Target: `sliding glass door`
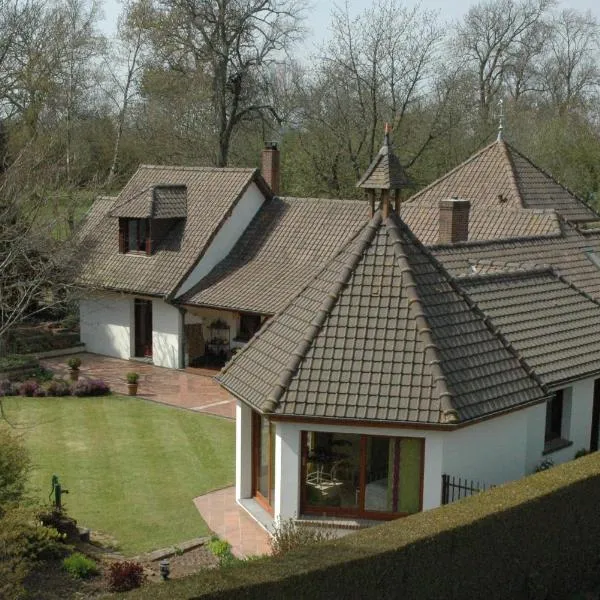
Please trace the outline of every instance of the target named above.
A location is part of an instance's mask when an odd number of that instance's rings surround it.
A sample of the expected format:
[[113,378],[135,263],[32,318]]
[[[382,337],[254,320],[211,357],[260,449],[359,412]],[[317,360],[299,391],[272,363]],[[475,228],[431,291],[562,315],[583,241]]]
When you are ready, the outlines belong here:
[[422,506],[422,488],[424,440],[417,438],[407,438],[321,432],[302,432],[302,512],[315,514],[382,518],[405,515],[420,511]]

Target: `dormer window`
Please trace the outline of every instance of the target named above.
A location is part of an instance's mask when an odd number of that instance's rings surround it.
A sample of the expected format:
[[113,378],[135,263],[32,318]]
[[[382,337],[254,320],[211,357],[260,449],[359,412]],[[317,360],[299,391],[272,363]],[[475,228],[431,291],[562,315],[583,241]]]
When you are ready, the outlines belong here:
[[151,233],[150,219],[131,219],[121,218],[119,221],[119,251],[122,253],[142,253],[150,255],[152,251],[151,238],[150,231]]

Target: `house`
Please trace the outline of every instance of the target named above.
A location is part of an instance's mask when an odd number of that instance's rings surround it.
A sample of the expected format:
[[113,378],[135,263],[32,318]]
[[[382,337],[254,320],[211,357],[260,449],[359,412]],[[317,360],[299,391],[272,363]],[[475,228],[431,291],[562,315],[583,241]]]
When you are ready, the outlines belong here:
[[[497,485],[530,473],[544,460],[570,461],[579,449],[598,450],[600,417],[600,237],[592,225],[600,219],[594,211],[500,139],[415,196],[406,206],[399,205],[397,191],[406,179],[387,139],[359,185],[366,189],[372,217],[254,337],[223,369],[217,380],[237,398],[236,429],[236,497],[257,519],[266,512],[276,518],[319,516],[388,519],[439,506],[445,473]],[[407,221],[421,210],[436,215],[437,239],[425,246]],[[501,214],[497,238],[490,232],[480,239],[471,236],[472,213]],[[536,219],[516,235],[502,227],[505,218],[521,222]],[[494,219],[481,221],[494,228]]]
[[[87,290],[80,304],[81,338],[88,351],[109,356],[148,360],[159,366],[175,368],[213,363],[222,365],[232,352],[244,345],[267,319],[279,311],[369,219],[365,202],[347,200],[279,197],[279,150],[271,142],[262,153],[262,177],[257,170],[146,166],[141,166],[116,198],[98,198],[92,207],[81,232],[83,257],[80,281]],[[469,240],[481,240],[560,235],[559,216],[552,208],[526,209],[516,205],[472,206],[469,217]],[[425,244],[437,243],[438,202],[425,199],[400,206],[402,218]]]

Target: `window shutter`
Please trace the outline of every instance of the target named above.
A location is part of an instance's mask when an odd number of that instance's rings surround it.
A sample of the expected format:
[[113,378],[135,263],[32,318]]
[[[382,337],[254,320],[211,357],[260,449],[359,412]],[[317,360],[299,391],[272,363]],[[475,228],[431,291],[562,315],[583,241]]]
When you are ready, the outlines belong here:
[[126,253],[128,250],[128,225],[126,219],[120,218],[119,221],[119,253]]

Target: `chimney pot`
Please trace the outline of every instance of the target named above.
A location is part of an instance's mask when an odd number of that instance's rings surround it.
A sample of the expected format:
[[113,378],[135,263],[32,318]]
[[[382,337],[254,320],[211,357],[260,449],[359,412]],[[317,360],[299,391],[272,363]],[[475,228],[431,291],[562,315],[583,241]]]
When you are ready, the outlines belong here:
[[439,244],[445,244],[468,241],[470,203],[468,200],[453,198],[449,199],[440,200],[439,205]]
[[265,180],[272,190],[273,194],[278,195],[280,191],[280,152],[276,141],[266,141],[262,154],[262,175]]

